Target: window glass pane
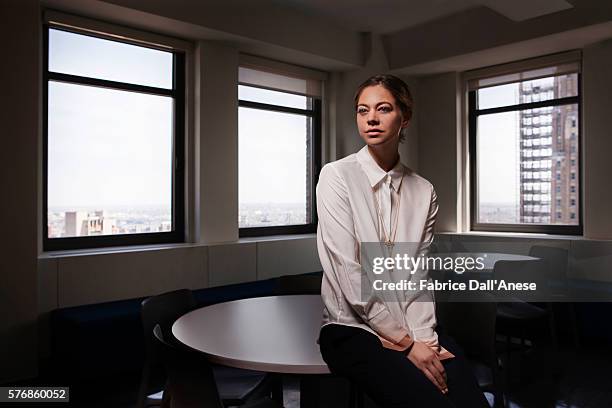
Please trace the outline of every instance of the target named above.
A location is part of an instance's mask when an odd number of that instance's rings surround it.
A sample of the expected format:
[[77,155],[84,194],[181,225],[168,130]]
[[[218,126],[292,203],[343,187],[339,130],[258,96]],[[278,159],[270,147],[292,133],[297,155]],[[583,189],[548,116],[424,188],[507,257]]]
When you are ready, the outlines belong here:
[[485,109],[518,104],[519,99],[518,95],[519,83],[511,83],[513,84],[508,84],[485,88],[479,89],[477,92],[478,109]]
[[305,116],[240,107],[239,112],[239,224],[241,228],[308,224],[311,221],[307,206],[308,176],[307,172],[309,156],[308,151],[309,132],[312,126],[311,119]]
[[167,97],[49,81],[48,98],[48,238],[70,236],[124,234],[166,231],[171,230],[172,178],[173,100]]
[[239,85],[238,90],[239,100],[263,103],[301,109],[309,109],[309,98],[305,96],[270,90],[243,85]]
[[478,207],[479,223],[516,223],[518,219],[519,187],[519,181],[520,171],[518,155],[518,141],[519,125],[517,112],[502,113],[479,116],[477,126],[478,131],[476,145],[478,161],[477,165],[478,195],[479,200]]
[[537,102],[567,97],[578,96],[578,74],[565,75],[550,77],[483,88],[477,91],[478,109],[486,109],[505,106],[515,105],[521,103]]
[[[579,181],[575,176],[578,171],[578,141],[570,135],[578,132],[578,106],[574,104],[531,110],[482,115],[477,118],[477,136],[478,218],[479,223],[578,225],[578,219],[570,215],[576,212],[577,200],[572,201]],[[547,137],[541,137],[542,133],[548,133]]]
[[98,38],[54,29],[49,29],[49,71],[54,72],[155,87],[168,89],[172,89],[173,53]]

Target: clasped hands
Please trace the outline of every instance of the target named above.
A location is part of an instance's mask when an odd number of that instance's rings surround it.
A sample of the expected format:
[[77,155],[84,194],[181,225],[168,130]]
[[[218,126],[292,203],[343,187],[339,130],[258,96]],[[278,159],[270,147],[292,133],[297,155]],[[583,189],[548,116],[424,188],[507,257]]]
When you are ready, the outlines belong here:
[[433,350],[430,346],[425,343],[415,341],[407,355],[407,357],[416,367],[420,369],[429,380],[438,387],[441,392],[445,394],[448,392],[447,379],[446,373],[441,361],[442,359],[451,357],[445,357],[439,352]]
[[[454,355],[438,345],[434,347],[426,342],[414,341],[410,347],[407,357],[443,394],[448,393],[447,378],[445,370],[441,362],[442,360],[455,357]],[[384,347],[398,351],[405,351],[406,347],[401,344],[394,344],[383,339],[381,339]]]

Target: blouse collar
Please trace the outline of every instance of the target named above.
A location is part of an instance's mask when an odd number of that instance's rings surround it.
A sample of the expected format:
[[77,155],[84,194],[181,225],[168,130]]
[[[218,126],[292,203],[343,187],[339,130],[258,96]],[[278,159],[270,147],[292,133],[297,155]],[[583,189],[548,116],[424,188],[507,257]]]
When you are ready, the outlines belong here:
[[395,166],[388,172],[386,172],[381,168],[379,166],[371,155],[366,144],[356,155],[357,161],[360,164],[368,179],[372,188],[375,188],[378,184],[384,180],[388,174],[391,178],[391,183],[395,191],[398,192],[403,178],[404,171],[404,167],[399,158]]

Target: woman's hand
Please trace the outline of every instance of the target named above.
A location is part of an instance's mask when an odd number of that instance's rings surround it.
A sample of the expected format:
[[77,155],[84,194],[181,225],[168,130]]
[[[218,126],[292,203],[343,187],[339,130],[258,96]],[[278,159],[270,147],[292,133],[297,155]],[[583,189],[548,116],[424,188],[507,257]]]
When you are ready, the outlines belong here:
[[423,343],[415,341],[407,357],[412,363],[424,373],[426,377],[438,387],[442,393],[448,393],[448,388],[446,382],[446,375],[445,370],[436,352],[432,350],[429,346]]

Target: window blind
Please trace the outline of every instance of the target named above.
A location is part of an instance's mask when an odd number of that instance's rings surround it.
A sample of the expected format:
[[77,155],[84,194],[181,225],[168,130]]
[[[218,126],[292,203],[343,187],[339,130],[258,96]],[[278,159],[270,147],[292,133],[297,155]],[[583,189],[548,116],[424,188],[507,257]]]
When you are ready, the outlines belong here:
[[317,98],[321,98],[322,94],[323,82],[327,75],[323,72],[273,61],[268,61],[257,57],[249,56],[241,56],[240,60],[239,75],[239,84],[244,85],[253,86],[272,90],[285,92]]
[[574,51],[566,53],[559,54],[497,66],[466,72],[465,77],[468,87],[468,91],[511,83],[533,80],[546,77],[570,74],[575,73],[579,73],[581,68],[580,61],[581,55],[579,51]]

